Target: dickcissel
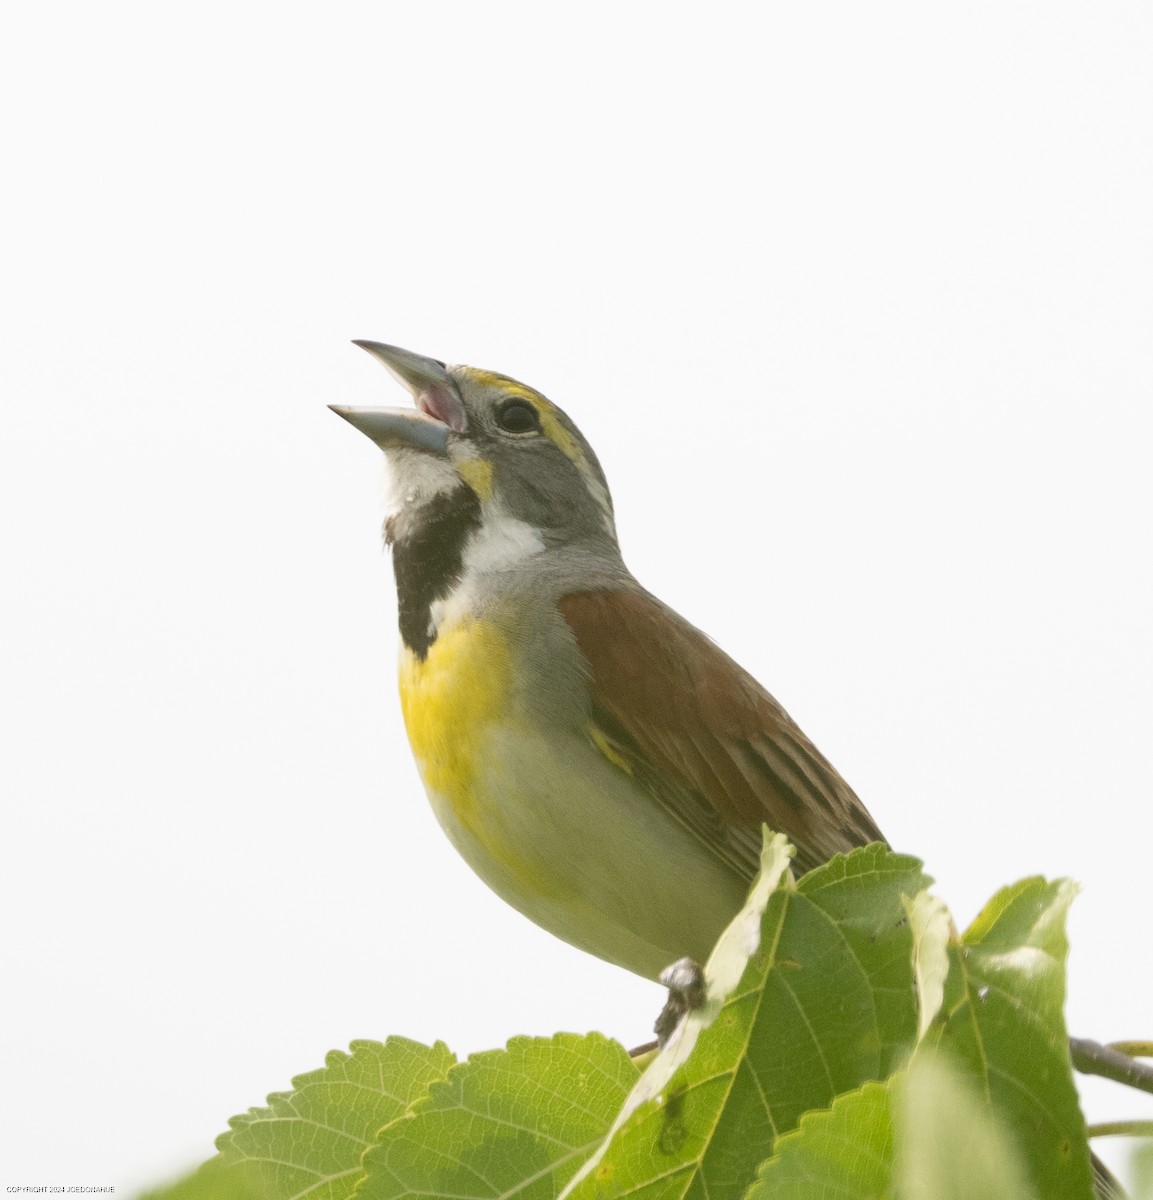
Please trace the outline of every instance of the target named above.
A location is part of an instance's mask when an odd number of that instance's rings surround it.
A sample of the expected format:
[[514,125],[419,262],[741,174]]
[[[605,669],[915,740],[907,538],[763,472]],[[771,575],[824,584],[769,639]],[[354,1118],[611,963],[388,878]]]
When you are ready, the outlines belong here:
[[383,450],[389,466],[390,508],[383,527],[395,568],[401,641],[400,692],[407,732],[432,808],[452,843],[487,884],[522,913],[567,942],[651,979],[682,955],[702,961],[743,900],[758,863],[762,823],[785,833],[796,846],[799,871],[883,836],[859,799],[773,697],[710,639],[638,584],[621,559],[608,486],[593,450],[568,416],[539,392],[498,373],[442,363],[389,345],[359,340],[411,392],[415,409],[331,407]]

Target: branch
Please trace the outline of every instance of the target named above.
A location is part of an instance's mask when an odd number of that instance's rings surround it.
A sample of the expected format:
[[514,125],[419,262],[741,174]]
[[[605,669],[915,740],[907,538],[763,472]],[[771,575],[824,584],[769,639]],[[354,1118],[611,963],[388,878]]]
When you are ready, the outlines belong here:
[[[1113,1048],[1088,1039],[1069,1038],[1069,1044],[1073,1065],[1079,1072],[1103,1076],[1136,1089],[1153,1093],[1153,1067],[1136,1061],[1127,1054]],[[1138,1045],[1147,1047],[1149,1043],[1125,1043],[1125,1045]]]

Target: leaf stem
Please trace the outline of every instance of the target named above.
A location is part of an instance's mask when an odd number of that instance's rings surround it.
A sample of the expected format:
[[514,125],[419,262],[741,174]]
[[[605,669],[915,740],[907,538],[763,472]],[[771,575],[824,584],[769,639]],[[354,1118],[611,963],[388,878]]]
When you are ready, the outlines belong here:
[[1087,1133],[1089,1137],[1116,1136],[1153,1137],[1153,1120],[1129,1120],[1125,1121],[1106,1122],[1087,1126]]
[[1153,1093],[1153,1066],[1138,1062],[1128,1054],[1117,1049],[1088,1039],[1070,1038],[1069,1044],[1073,1065],[1080,1073],[1100,1075],[1139,1090]]
[[1122,1040],[1108,1043],[1108,1047],[1121,1053],[1136,1058],[1153,1057],[1153,1041],[1131,1040]]

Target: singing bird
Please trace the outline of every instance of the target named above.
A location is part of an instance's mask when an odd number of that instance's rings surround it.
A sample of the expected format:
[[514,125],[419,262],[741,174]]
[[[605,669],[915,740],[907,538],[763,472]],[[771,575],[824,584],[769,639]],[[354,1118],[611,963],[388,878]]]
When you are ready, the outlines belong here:
[[383,533],[392,550],[400,623],[400,695],[408,737],[434,813],[453,844],[485,883],[519,911],[568,943],[649,978],[683,955],[702,961],[741,904],[757,867],[763,823],[791,838],[799,871],[883,837],[860,800],[773,697],[708,637],[638,584],[621,559],[608,485],[591,447],[567,415],[537,391],[501,374],[445,363],[377,342],[357,341],[408,389],[416,403],[412,409],[331,406],[385,452],[391,496]]

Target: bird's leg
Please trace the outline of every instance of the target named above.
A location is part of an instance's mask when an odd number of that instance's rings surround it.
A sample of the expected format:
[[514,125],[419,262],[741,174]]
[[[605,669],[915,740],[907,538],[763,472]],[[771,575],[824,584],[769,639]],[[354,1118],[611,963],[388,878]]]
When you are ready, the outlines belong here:
[[659,982],[669,989],[669,996],[654,1025],[658,1047],[664,1047],[686,1014],[703,1006],[705,995],[705,982],[703,968],[692,958],[685,957],[675,962],[661,972]]

